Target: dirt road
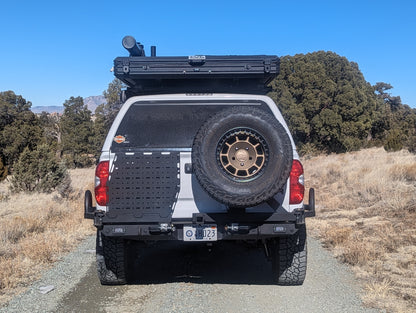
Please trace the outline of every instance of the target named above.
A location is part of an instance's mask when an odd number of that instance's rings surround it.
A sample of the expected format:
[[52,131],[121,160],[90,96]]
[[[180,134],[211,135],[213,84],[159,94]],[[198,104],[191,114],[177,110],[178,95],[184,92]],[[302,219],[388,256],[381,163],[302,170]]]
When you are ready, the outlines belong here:
[[[94,249],[92,239],[77,252],[82,254],[79,266],[75,270],[81,272],[80,276],[72,286],[70,280],[64,287],[55,282],[56,288],[44,296],[35,290],[41,283],[37,283],[25,295],[11,302],[9,306],[0,311],[9,312],[167,312],[353,312],[378,312],[362,307],[359,297],[359,289],[354,282],[352,274],[335,260],[313,239],[309,240],[308,272],[304,285],[299,287],[282,287],[273,285],[270,275],[270,264],[266,262],[262,251],[253,249],[243,245],[221,244],[210,251],[204,247],[174,243],[163,243],[143,250],[139,259],[133,264],[134,272],[132,284],[125,286],[101,286],[97,278],[93,253],[85,253],[85,249]],[[53,278],[48,278],[48,283],[53,283]]]

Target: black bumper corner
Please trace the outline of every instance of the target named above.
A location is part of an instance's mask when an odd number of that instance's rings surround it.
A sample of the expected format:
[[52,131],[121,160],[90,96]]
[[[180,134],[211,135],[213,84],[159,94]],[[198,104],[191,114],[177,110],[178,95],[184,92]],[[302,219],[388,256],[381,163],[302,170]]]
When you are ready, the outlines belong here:
[[94,214],[96,210],[96,207],[93,207],[92,204],[92,194],[90,190],[86,190],[85,192],[84,201],[84,218],[87,219],[94,219]]
[[315,212],[315,193],[314,188],[310,188],[309,193],[309,204],[304,206],[305,217],[315,217],[316,213]]

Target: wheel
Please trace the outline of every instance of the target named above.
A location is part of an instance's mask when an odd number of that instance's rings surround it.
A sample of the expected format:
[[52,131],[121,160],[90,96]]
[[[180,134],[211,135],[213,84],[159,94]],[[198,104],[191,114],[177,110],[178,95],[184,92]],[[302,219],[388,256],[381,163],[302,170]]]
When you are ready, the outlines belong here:
[[125,242],[124,240],[120,238],[108,237],[104,236],[101,231],[97,231],[96,250],[96,259],[98,276],[102,285],[119,285],[126,284],[127,260]]
[[296,234],[286,237],[272,239],[270,243],[270,251],[272,255],[271,259],[273,272],[278,285],[288,286],[301,285],[303,284],[306,274],[307,264],[306,224],[301,225]]
[[291,141],[284,127],[271,115],[257,108],[247,107],[234,107],[222,111],[212,117],[204,123],[198,131],[193,143],[192,158],[194,172],[200,184],[211,197],[231,207],[247,207],[256,205],[268,200],[281,190],[286,183],[289,176],[292,164],[293,154]]

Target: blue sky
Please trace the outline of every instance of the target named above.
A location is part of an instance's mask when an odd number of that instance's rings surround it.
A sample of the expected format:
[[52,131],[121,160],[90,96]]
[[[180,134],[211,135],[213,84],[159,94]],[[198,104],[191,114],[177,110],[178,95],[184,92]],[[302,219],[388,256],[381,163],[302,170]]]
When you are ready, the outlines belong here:
[[281,56],[312,52],[321,50],[332,51],[358,64],[366,79],[372,84],[381,81],[392,84],[392,95],[401,96],[402,102],[416,108],[416,1],[355,1],[302,1],[215,1],[87,1],[32,1],[6,0],[1,4],[0,21],[0,91],[11,90],[32,102],[33,106],[50,105],[60,105],[71,96],[101,95],[113,78],[110,68],[115,57],[128,55],[121,45],[122,36],[132,35],[145,45],[146,53],[150,55],[150,45],[157,45],[157,55],[232,54],[274,54]]

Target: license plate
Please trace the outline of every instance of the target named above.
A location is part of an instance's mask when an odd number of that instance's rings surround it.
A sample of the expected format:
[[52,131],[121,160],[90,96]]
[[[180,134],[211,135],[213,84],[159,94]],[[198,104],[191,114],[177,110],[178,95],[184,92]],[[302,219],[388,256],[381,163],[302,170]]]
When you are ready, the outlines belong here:
[[184,226],[183,229],[183,240],[186,241],[217,241],[217,226],[215,225],[205,225],[201,226]]

